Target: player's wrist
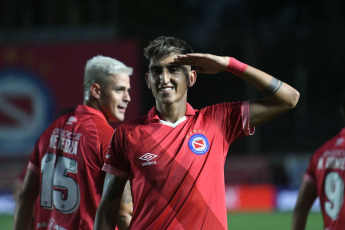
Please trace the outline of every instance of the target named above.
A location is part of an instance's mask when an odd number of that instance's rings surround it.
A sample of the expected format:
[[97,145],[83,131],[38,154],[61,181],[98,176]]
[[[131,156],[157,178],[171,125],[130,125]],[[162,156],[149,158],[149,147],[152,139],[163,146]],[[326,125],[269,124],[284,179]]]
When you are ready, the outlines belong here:
[[229,60],[229,62],[225,70],[226,71],[233,74],[237,76],[241,76],[244,73],[248,66],[247,64],[243,63],[232,57],[230,57]]

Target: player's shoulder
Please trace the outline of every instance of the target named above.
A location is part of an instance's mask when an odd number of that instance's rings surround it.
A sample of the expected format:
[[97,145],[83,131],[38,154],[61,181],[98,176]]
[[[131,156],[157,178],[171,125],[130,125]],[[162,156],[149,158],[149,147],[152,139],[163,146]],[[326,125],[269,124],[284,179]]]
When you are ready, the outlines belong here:
[[342,136],[340,133],[336,135],[323,142],[317,149],[314,154],[315,155],[319,154],[318,155],[322,154],[326,151],[342,148],[344,148],[345,146],[345,136]]
[[42,136],[46,135],[50,133],[57,128],[59,128],[63,126],[62,124],[65,123],[66,119],[68,118],[68,114],[65,114],[60,116],[50,123],[50,124],[45,130],[42,135]]
[[242,100],[237,102],[225,102],[209,105],[199,110],[195,110],[196,115],[198,113],[203,114],[205,115],[210,113],[210,112],[214,113],[221,112],[227,111],[225,112],[230,112],[234,110],[240,110],[243,104]]
[[91,117],[93,118],[92,120],[94,125],[97,130],[101,131],[110,132],[108,131],[113,132],[114,130],[114,128],[105,120],[99,117],[95,116]]
[[132,131],[135,129],[139,129],[144,126],[148,124],[149,124],[149,122],[148,115],[144,115],[137,118],[127,121],[125,121],[118,125],[116,128],[117,131],[131,132]]

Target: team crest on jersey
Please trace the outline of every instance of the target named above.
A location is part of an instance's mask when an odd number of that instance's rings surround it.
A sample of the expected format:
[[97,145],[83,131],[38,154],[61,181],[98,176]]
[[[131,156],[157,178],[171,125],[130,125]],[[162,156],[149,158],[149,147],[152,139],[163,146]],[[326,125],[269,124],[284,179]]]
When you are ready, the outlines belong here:
[[194,134],[189,140],[189,147],[192,152],[198,155],[202,155],[206,153],[208,151],[209,147],[209,143],[207,137],[202,134]]

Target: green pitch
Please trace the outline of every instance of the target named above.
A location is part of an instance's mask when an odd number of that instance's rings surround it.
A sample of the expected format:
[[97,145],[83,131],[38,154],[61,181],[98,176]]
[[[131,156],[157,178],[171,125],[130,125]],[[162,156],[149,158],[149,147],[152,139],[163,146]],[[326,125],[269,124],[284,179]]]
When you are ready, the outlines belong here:
[[[228,226],[229,230],[254,230],[252,229],[259,230],[290,230],[291,226],[291,222],[292,214],[291,212],[274,212],[270,213],[228,213]],[[306,230],[323,230],[323,224],[322,217],[321,213],[311,212],[308,217],[307,223]]]
[[[228,213],[229,230],[283,230],[290,230],[291,216],[291,212],[274,212],[272,213]],[[322,230],[323,225],[321,213],[312,213],[309,214],[306,230]],[[0,224],[1,230],[12,230],[12,225],[13,217],[6,215],[0,215]]]
[[1,230],[12,230],[12,228],[13,216],[7,215],[0,215],[0,224]]

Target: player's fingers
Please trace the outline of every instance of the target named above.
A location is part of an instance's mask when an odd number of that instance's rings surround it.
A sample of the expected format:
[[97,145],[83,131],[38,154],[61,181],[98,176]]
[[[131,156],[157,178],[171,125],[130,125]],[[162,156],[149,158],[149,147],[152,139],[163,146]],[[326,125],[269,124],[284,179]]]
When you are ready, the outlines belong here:
[[185,59],[175,59],[176,62],[182,65],[188,65],[193,66],[197,65],[197,62],[193,60]]
[[208,55],[207,54],[199,53],[190,53],[185,55],[188,57],[193,58],[204,58]]

